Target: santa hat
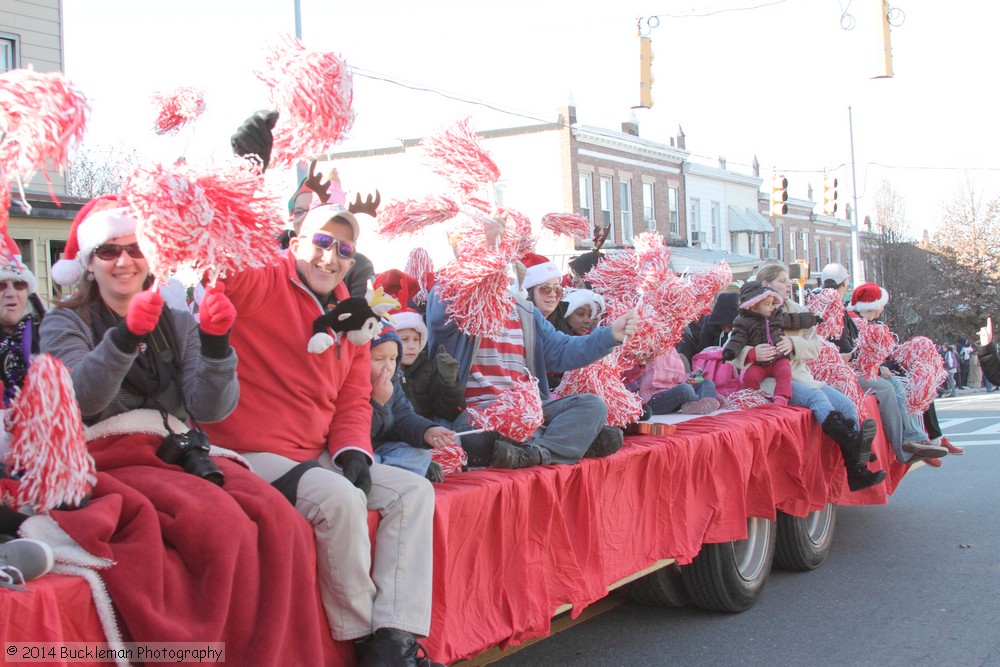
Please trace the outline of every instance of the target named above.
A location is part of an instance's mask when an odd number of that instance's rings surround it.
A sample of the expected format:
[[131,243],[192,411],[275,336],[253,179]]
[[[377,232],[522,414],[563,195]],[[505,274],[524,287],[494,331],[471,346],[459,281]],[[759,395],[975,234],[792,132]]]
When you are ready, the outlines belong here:
[[420,288],[417,280],[408,274],[397,269],[391,269],[376,276],[374,283],[375,288],[382,287],[384,293],[394,297],[401,305],[400,309],[393,311],[389,313],[395,322],[395,330],[413,329],[418,332],[420,340],[420,350],[423,350],[427,343],[428,334],[425,322],[420,313],[410,307],[409,302],[418,293]]
[[580,307],[586,305],[590,307],[592,319],[597,319],[601,314],[604,309],[604,300],[601,295],[591,290],[583,289],[568,289],[561,300],[567,303],[566,313],[567,317]]
[[65,286],[72,285],[79,281],[94,249],[109,239],[135,233],[137,221],[126,213],[118,196],[113,194],[99,196],[92,199],[78,211],[72,223],[62,258],[52,266],[52,277],[57,284]]
[[738,308],[741,310],[749,310],[755,305],[769,298],[775,299],[775,305],[780,306],[783,302],[783,298],[774,290],[758,281],[747,281],[741,288],[739,296],[739,303]]
[[526,268],[525,278],[522,283],[523,289],[529,289],[536,286],[553,280],[558,282],[562,280],[562,275],[555,263],[543,256],[533,253],[527,253],[520,259]]
[[871,282],[867,282],[855,287],[851,299],[851,309],[857,312],[861,312],[877,310],[885,307],[889,299],[889,295],[887,291],[875,283]]
[[29,269],[23,264],[19,247],[5,229],[3,235],[4,246],[0,252],[0,280],[21,281],[28,283],[28,294],[37,292],[37,279]]

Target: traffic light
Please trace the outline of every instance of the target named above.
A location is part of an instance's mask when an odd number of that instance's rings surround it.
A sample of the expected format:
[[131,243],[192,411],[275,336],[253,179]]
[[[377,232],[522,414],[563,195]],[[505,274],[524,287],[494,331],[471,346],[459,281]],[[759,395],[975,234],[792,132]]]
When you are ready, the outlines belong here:
[[890,9],[888,0],[875,0],[874,4],[878,13],[877,18],[878,22],[875,34],[875,41],[876,61],[875,74],[870,78],[889,78],[893,77],[890,22],[889,17]]
[[788,181],[784,176],[776,175],[773,178],[771,188],[771,197],[770,216],[779,216],[786,215],[788,211],[787,201],[788,197],[787,191]]
[[639,92],[640,102],[638,106],[641,108],[651,108],[653,104],[651,90],[654,79],[652,71],[652,63],[654,56],[651,45],[652,41],[650,37],[640,35],[640,88]]
[[823,212],[827,215],[835,215],[838,209],[837,201],[838,197],[837,189],[838,181],[836,177],[826,177],[824,174],[823,195]]

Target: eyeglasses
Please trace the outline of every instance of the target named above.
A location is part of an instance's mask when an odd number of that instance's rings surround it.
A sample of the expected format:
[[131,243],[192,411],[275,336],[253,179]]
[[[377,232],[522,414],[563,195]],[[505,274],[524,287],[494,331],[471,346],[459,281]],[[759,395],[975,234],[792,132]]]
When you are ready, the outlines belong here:
[[554,293],[556,295],[561,297],[563,293],[563,287],[558,285],[554,286],[543,284],[537,286],[538,292],[543,296],[548,296]]
[[0,283],[0,292],[3,292],[7,290],[8,286],[12,285],[16,291],[24,291],[28,289],[28,283],[24,281],[18,280],[11,281],[3,280]]
[[107,261],[117,260],[121,255],[123,251],[128,253],[129,256],[134,259],[143,259],[144,256],[138,244],[134,243],[128,245],[108,244],[103,244],[94,249],[94,253],[98,258]]
[[315,233],[312,237],[312,243],[315,247],[325,251],[335,246],[336,252],[341,258],[348,259],[353,258],[356,253],[356,246],[351,242],[339,240],[329,234],[323,233]]

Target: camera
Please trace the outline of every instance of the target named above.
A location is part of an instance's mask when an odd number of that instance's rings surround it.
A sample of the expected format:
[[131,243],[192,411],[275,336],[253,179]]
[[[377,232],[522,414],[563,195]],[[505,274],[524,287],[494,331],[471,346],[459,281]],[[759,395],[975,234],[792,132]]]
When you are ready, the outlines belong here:
[[220,486],[224,484],[224,475],[220,468],[212,461],[209,455],[210,446],[206,434],[197,428],[184,433],[171,433],[164,437],[163,442],[157,452],[157,456],[166,463],[178,465],[188,472]]

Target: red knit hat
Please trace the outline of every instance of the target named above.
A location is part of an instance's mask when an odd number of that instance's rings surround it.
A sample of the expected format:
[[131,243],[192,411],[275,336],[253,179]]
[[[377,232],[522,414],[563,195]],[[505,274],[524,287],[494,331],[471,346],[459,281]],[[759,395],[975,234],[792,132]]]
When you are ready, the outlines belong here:
[[384,293],[394,297],[401,304],[400,308],[389,313],[394,321],[396,331],[411,328],[418,332],[420,339],[420,350],[424,348],[427,342],[428,334],[425,322],[421,314],[408,305],[410,301],[421,290],[418,281],[408,274],[397,269],[391,269],[376,276],[373,284],[374,288],[382,287]]
[[[116,194],[107,194],[93,198],[79,210],[73,220],[63,255],[52,267],[52,277],[57,284],[65,286],[72,285],[79,281],[91,253],[96,246],[110,238],[126,234],[117,233],[107,236],[91,245],[94,238],[104,235],[104,231],[118,231],[128,228],[128,224],[119,223],[113,224],[107,220],[98,220],[88,225],[89,230],[96,233],[85,233],[85,252],[80,257],[80,225],[89,217],[99,212],[120,207],[123,203]],[[135,228],[133,219],[132,228],[128,233],[133,233]]]
[[528,289],[549,281],[561,281],[562,275],[555,263],[541,255],[533,253],[527,253],[520,259],[526,268],[526,272],[522,287]]
[[885,307],[889,299],[889,295],[887,291],[875,283],[871,282],[867,282],[855,287],[851,299],[851,309],[857,312],[861,312],[877,310]]

